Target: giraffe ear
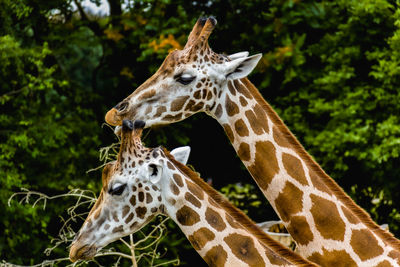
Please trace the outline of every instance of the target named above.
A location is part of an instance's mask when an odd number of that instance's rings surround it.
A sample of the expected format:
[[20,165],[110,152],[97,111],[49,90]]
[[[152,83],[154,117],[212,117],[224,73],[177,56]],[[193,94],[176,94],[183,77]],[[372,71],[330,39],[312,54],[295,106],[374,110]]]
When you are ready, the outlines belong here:
[[248,56],[249,54],[249,52],[247,51],[242,51],[244,52],[239,52],[234,54],[230,54],[232,55],[227,56],[231,61],[239,58],[243,58]]
[[173,155],[176,160],[185,165],[186,165],[187,162],[189,157],[190,151],[190,147],[188,146],[183,146],[185,147],[180,147],[172,150],[170,153],[172,155]]
[[158,164],[149,164],[148,167],[148,180],[150,180],[150,182],[154,184],[158,183],[161,179],[162,173],[162,169],[160,165]]
[[224,63],[225,64],[225,68],[226,78],[229,79],[233,79],[231,80],[247,77],[256,66],[258,62],[261,58],[262,54],[257,54],[249,57],[245,56],[246,57],[240,57],[228,62]]

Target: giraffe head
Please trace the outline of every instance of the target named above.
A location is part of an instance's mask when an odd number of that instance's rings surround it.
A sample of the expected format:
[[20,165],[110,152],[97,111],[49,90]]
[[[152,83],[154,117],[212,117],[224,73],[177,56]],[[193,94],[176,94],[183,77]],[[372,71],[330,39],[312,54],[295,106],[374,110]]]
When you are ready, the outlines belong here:
[[[139,230],[158,214],[164,212],[163,197],[161,190],[161,184],[163,176],[168,175],[167,159],[161,147],[150,149],[143,146],[141,140],[141,133],[145,125],[143,121],[132,122],[124,119],[122,127],[122,137],[120,149],[117,160],[106,165],[102,174],[102,182],[103,186],[100,195],[71,246],[70,251],[70,258],[72,262],[81,259],[91,259],[99,249],[116,240]],[[185,164],[188,158],[190,149],[186,147],[174,149],[171,153],[177,160]]]
[[114,126],[120,125],[124,119],[139,120],[145,120],[148,127],[155,125],[168,124],[182,120],[195,113],[203,111],[213,115],[217,102],[223,90],[228,90],[228,81],[246,77],[252,71],[259,61],[261,54],[248,57],[248,52],[242,52],[227,56],[213,52],[208,44],[208,39],[217,22],[214,17],[209,18],[200,18],[195,25],[190,34],[183,50],[175,50],[168,55],[157,72],[131,94],[109,111],[106,115],[106,122]]

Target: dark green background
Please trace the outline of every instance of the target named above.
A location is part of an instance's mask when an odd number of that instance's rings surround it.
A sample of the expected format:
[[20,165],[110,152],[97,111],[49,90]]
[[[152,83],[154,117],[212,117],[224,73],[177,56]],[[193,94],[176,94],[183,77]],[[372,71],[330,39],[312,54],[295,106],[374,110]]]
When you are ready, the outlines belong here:
[[[11,194],[23,187],[53,195],[76,187],[100,191],[100,171],[85,172],[101,164],[98,160],[99,149],[117,141],[111,129],[102,126],[105,113],[154,73],[172,46],[154,47],[169,37],[184,46],[188,34],[199,16],[215,15],[219,22],[209,41],[214,51],[229,54],[248,50],[251,54],[263,53],[262,59],[250,78],[306,148],[322,166],[379,224],[388,222],[392,232],[399,237],[399,212],[400,154],[400,8],[396,1],[376,0],[303,1],[299,0],[241,1],[124,1],[129,4],[123,9],[119,0],[108,0],[112,14],[102,17],[72,11],[72,0],[0,0],[0,203],[2,207],[0,211],[0,259],[13,263],[29,265],[51,258],[67,256],[67,247],[61,247],[48,257],[42,253],[60,228],[59,215],[66,215],[65,209],[71,204],[67,200],[49,202],[46,210],[12,202],[9,208],[7,201]],[[150,131],[146,139],[148,146],[163,145],[170,149],[180,145],[191,145],[192,151],[189,163],[218,189],[231,183],[253,183],[217,122],[203,114],[198,114],[182,122]],[[174,230],[167,235],[164,245],[169,246],[170,258],[178,253],[184,262],[193,261],[194,254],[187,243],[175,241],[184,238]],[[256,209],[248,207],[250,216],[258,222],[277,218],[268,204]],[[109,267],[115,259],[109,258],[103,264]],[[78,230],[82,221],[73,226]]]

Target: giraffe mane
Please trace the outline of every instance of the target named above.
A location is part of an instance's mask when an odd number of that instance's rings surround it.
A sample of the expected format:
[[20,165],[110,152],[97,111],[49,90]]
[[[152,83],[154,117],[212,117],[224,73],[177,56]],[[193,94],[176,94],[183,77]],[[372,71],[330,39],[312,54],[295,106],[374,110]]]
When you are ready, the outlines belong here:
[[373,232],[385,242],[390,245],[396,250],[400,250],[400,240],[396,239],[389,231],[384,230],[372,220],[369,214],[354,202],[334,180],[327,174],[325,172],[318,163],[314,161],[309,153],[305,149],[268,103],[264,99],[258,90],[246,77],[240,80],[246,87],[266,112],[273,122],[274,125],[281,131],[288,142],[301,157],[305,161],[306,165],[320,177],[323,178],[322,181],[333,194],[363,223]]
[[278,254],[283,256],[290,261],[290,262],[299,266],[316,266],[304,258],[303,258],[273,239],[269,236],[260,228],[246,215],[240,210],[233,205],[221,194],[214,189],[204,181],[200,177],[200,176],[188,167],[177,161],[175,159],[164,147],[163,149],[165,154],[168,158],[174,165],[192,181],[208,194],[207,195],[213,199],[217,203],[242,226],[253,235],[261,242],[263,246],[270,249],[274,252]]

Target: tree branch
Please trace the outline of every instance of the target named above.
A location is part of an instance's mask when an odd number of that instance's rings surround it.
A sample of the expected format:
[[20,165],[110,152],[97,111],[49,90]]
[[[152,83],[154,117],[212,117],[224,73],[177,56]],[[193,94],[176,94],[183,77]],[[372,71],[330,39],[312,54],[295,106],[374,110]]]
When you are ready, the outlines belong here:
[[79,1],[75,0],[73,0],[78,9],[79,12],[83,21],[86,21],[90,22],[90,21],[83,8]]
[[120,16],[122,14],[121,1],[119,0],[107,0],[110,8],[110,15],[113,16]]

